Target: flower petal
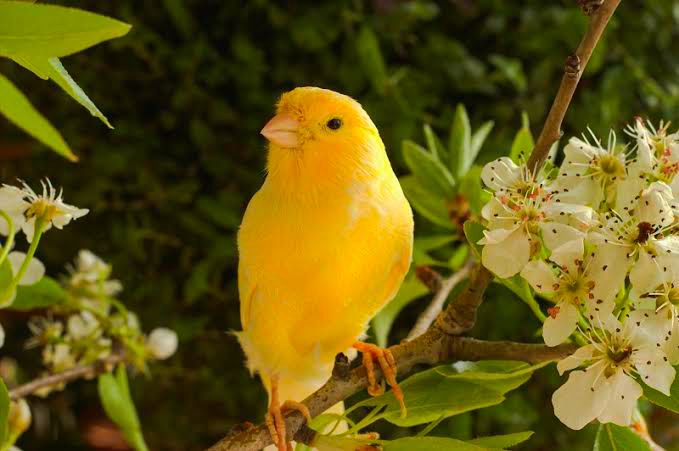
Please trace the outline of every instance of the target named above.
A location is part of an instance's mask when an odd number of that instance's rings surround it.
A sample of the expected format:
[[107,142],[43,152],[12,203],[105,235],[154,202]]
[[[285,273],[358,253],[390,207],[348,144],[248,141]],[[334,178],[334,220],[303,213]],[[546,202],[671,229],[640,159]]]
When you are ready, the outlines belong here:
[[[34,256],[28,264],[28,266],[24,274],[19,282],[19,285],[32,285],[41,279],[45,273],[45,266]],[[13,274],[17,274],[26,257],[26,253],[14,251],[7,256],[7,258],[11,265]]]
[[554,222],[546,223],[543,222],[539,224],[542,231],[543,239],[548,249],[553,251],[567,243],[576,240],[583,240],[585,235],[584,233],[568,225]]
[[521,272],[521,276],[538,292],[542,293],[553,292],[555,284],[558,284],[559,280],[555,275],[550,266],[543,261],[536,261],[534,260],[527,263]]
[[619,370],[607,380],[611,388],[610,393],[610,397],[604,409],[598,417],[598,420],[603,423],[607,423],[611,422],[624,427],[632,423],[632,416],[636,407],[636,403],[643,393],[641,386],[632,378],[626,374],[621,370]]
[[512,187],[521,180],[521,168],[514,163],[509,157],[502,157],[486,164],[483,168],[481,173],[481,177],[485,185],[494,191],[498,191]]
[[529,259],[530,253],[530,246],[529,239],[523,228],[518,228],[509,235],[502,242],[486,244],[482,251],[482,261],[483,265],[499,277],[506,278],[513,276],[522,270]]
[[567,382],[554,392],[552,399],[555,414],[563,424],[574,430],[579,430],[599,416],[605,407],[610,395],[610,387],[598,368],[591,367],[587,370],[571,372]]
[[674,380],[676,372],[669,362],[669,360],[663,351],[655,347],[645,347],[633,353],[631,358],[641,378],[645,383],[666,395],[670,396],[670,388]]
[[596,347],[590,344],[579,348],[571,355],[561,360],[557,364],[557,370],[561,376],[565,372],[584,365],[584,363],[592,358],[596,353]]
[[577,239],[565,243],[557,248],[553,249],[550,258],[550,260],[558,264],[560,267],[564,268],[573,273],[577,272],[577,262],[583,260],[584,246],[583,239]]
[[548,316],[543,325],[543,337],[547,346],[556,346],[564,342],[573,332],[576,328],[578,316],[578,311],[573,305],[568,302],[561,302],[554,308],[558,309],[554,317]]

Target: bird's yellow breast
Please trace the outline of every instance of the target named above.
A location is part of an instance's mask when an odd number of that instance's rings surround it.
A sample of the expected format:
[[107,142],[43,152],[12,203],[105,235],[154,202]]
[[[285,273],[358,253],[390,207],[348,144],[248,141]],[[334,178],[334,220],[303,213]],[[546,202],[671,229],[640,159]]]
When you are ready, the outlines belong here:
[[252,370],[299,378],[325,377],[336,353],[346,350],[364,330],[368,321],[393,297],[408,268],[412,251],[412,212],[389,165],[378,177],[365,177],[318,192],[302,201],[281,192],[268,180],[250,202],[239,233],[239,282],[243,331],[240,336]]

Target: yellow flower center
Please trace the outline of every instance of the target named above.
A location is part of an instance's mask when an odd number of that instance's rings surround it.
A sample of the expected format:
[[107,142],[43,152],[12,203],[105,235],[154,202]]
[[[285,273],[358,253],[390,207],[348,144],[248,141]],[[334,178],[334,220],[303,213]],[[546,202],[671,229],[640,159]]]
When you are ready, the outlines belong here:
[[596,163],[595,174],[606,180],[611,180],[617,177],[623,177],[625,174],[625,167],[618,157],[606,153],[605,155],[601,156]]
[[40,218],[47,221],[50,221],[61,212],[56,206],[44,199],[38,199],[37,201],[33,202],[29,209],[26,212],[26,217],[29,219],[33,217]]

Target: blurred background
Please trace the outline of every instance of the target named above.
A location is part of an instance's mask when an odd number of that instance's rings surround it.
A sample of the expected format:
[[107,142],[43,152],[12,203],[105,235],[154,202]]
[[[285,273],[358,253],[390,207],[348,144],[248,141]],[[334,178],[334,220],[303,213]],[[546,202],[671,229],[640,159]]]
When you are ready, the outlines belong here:
[[[165,324],[179,332],[180,350],[171,360],[153,365],[151,378],[136,376],[131,383],[148,443],[153,450],[202,450],[243,420],[261,421],[267,400],[261,385],[247,373],[239,346],[228,330],[239,329],[235,236],[245,205],[264,179],[265,142],[258,132],[270,117],[278,95],[296,86],[315,85],[347,93],[361,102],[379,128],[397,173],[404,173],[400,142],[406,138],[423,143],[422,124],[429,123],[440,136],[447,136],[457,102],[465,104],[475,127],[490,119],[496,124],[480,156],[482,163],[507,152],[525,110],[536,135],[560,79],[566,55],[576,46],[587,22],[574,1],[453,0],[446,1],[346,0],[332,2],[253,0],[246,2],[212,0],[114,1],[47,1],[118,17],[134,26],[129,35],[62,60],[68,71],[116,127],[110,131],[49,82],[42,81],[8,60],[0,60],[0,71],[14,81],[63,134],[82,162],[72,165],[0,119],[1,182],[12,182],[17,175],[34,185],[45,175],[64,187],[66,202],[92,209],[90,214],[58,234],[46,234],[39,256],[56,276],[81,248],[88,248],[113,264],[113,275],[126,286],[122,298],[139,315],[145,330]],[[583,132],[588,125],[604,136],[610,126],[620,131],[634,115],[679,120],[679,1],[624,1],[592,59],[566,119],[565,135]],[[462,438],[527,430],[537,432],[521,449],[591,449],[593,429],[571,432],[553,417],[549,397],[560,380],[553,369],[543,370],[501,405],[454,417],[437,426],[436,434]],[[126,450],[99,407],[94,383],[83,381],[44,400],[34,399],[34,426],[18,443],[25,450]],[[537,325],[528,308],[503,287],[493,285],[474,334],[485,338],[534,340]],[[2,313],[9,338],[2,355],[17,359],[26,378],[38,371],[39,354],[22,348],[21,339],[28,336],[23,316]],[[656,441],[679,448],[679,421],[664,412],[648,407],[649,423]],[[403,310],[389,336],[392,344],[403,338],[427,300],[422,298]],[[418,216],[417,229],[433,227]],[[381,424],[383,434],[399,433]]]

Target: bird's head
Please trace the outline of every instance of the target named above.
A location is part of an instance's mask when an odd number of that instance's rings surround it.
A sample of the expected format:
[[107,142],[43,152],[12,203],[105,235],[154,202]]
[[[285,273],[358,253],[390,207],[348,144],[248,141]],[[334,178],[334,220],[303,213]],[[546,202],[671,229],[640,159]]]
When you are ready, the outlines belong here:
[[268,170],[270,177],[285,179],[286,183],[307,182],[316,184],[365,176],[375,170],[379,171],[387,159],[378,131],[370,118],[358,102],[349,97],[330,90],[313,87],[299,87],[282,95],[277,105],[276,114],[260,132],[269,140]]

